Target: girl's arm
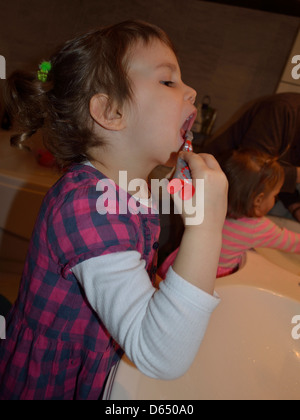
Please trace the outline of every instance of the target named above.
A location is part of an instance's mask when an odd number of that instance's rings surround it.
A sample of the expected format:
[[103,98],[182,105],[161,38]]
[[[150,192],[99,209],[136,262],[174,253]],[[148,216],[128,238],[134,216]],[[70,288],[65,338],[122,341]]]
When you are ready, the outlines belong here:
[[152,286],[145,268],[145,263],[137,251],[124,251],[101,256],[89,259],[75,266],[72,270],[84,290],[91,305],[98,315],[113,338],[118,342],[128,356],[145,375],[161,379],[174,379],[184,374],[192,363],[201,343],[212,312],[219,303],[219,299],[208,294],[187,282],[170,269],[165,280],[159,284],[159,291]]
[[[222,243],[222,231],[225,219],[227,208],[227,180],[218,163],[213,156],[204,154],[196,154],[189,152],[182,152],[182,158],[188,163],[197,194],[197,188],[196,179],[204,179],[204,216],[202,224],[192,225],[186,225],[179,249],[173,265],[173,270],[187,281],[200,288],[208,293],[213,294],[218,265]],[[187,214],[183,213],[183,219],[186,223]],[[197,197],[193,197],[194,202],[197,202]],[[176,205],[177,195],[174,199]]]
[[[129,357],[143,373],[156,378],[173,379],[185,373],[193,361],[204,336],[211,313],[218,303],[218,299],[213,294],[222,240],[222,229],[226,213],[227,193],[227,181],[215,159],[208,155],[198,155],[188,152],[181,155],[189,165],[193,179],[204,179],[204,219],[202,224],[188,225],[185,230],[180,248],[174,264],[174,269],[170,267],[165,280],[160,283],[158,291],[151,285],[148,275],[144,267],[145,263],[137,251],[120,252],[89,259],[77,265],[73,271],[84,289],[89,301],[112,336],[121,346]],[[183,218],[185,222],[188,216],[184,211]]]
[[264,218],[259,219],[254,231],[252,247],[256,248],[261,247],[278,249],[284,251],[289,252],[300,253],[300,234],[290,231],[285,228],[281,228],[268,218],[264,217]]

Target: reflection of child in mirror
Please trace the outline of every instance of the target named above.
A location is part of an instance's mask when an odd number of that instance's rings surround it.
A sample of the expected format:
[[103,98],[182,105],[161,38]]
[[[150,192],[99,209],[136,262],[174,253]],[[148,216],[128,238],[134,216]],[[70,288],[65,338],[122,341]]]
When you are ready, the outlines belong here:
[[[217,274],[218,277],[229,275],[238,269],[245,252],[252,248],[264,247],[273,248],[289,252],[300,253],[300,234],[279,227],[269,219],[265,217],[274,205],[278,194],[284,181],[284,171],[276,159],[259,151],[249,149],[229,152],[220,159],[221,166],[227,177],[229,184],[227,217],[223,228],[222,247]],[[177,252],[176,249],[164,262],[158,272],[163,279],[167,268],[172,264]]]

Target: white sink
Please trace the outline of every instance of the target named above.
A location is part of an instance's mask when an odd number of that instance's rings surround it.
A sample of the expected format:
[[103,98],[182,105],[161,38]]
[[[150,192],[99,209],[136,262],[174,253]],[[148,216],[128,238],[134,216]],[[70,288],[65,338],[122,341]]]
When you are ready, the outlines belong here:
[[255,252],[249,252],[244,267],[233,275],[217,280],[216,289],[222,300],[220,305],[213,314],[206,334],[197,356],[188,372],[182,377],[173,381],[166,381],[151,379],[142,374],[124,357],[117,368],[113,383],[108,384],[108,398],[113,400],[124,399],[179,400],[177,399],[202,400],[206,399],[215,400],[222,399],[226,400],[247,399],[253,400],[264,399],[272,400],[281,399],[296,400],[300,399],[300,340],[295,340],[292,336],[292,331],[295,326],[292,322],[293,317],[300,314],[300,294],[299,277],[274,265]]

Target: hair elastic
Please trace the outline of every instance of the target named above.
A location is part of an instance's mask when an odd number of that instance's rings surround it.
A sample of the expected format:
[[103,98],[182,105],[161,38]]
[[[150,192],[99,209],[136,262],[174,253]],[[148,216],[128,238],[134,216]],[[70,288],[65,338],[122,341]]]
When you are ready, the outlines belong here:
[[46,82],[47,80],[48,74],[52,67],[51,62],[47,61],[43,61],[39,66],[39,71],[38,69],[37,76],[38,80],[42,82]]

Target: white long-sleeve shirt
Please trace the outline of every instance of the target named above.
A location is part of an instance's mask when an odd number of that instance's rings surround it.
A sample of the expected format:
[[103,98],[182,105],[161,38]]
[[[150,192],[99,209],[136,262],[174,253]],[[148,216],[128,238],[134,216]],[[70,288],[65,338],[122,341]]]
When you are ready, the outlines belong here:
[[91,305],[110,333],[141,372],[153,378],[166,379],[175,379],[187,371],[195,357],[208,325],[211,314],[220,301],[217,295],[212,296],[191,284],[175,273],[170,266],[165,281],[161,282],[158,290],[152,286],[145,268],[145,263],[137,251],[118,252],[89,259],[79,264],[72,269],[79,282],[82,286]]

